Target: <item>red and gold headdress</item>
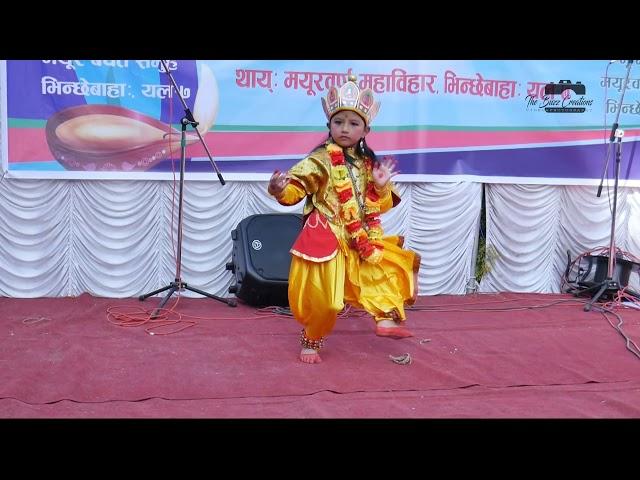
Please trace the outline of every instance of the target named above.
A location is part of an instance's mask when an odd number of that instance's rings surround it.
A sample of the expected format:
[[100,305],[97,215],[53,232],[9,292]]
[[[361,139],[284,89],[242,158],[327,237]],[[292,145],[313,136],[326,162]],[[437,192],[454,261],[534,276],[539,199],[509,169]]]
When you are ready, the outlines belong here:
[[374,101],[373,92],[369,87],[361,91],[356,82],[357,78],[355,75],[349,75],[348,80],[339,89],[333,85],[329,90],[326,98],[321,98],[323,108],[328,120],[336,113],[340,111],[347,110],[353,111],[357,113],[364,119],[368,127],[378,112],[381,103]]

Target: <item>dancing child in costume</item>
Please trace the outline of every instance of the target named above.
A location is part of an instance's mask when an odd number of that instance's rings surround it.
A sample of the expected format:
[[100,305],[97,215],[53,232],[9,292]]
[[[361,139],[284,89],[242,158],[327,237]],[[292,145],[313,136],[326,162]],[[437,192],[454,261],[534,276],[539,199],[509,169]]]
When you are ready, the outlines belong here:
[[403,325],[406,319],[404,306],[414,302],[417,294],[417,274],[421,260],[417,253],[402,248],[403,238],[398,236],[384,236],[379,216],[398,204],[400,200],[390,180],[397,174],[395,161],[387,158],[379,160],[364,140],[381,103],[375,101],[372,90],[358,88],[355,76],[351,75],[340,88],[332,87],[321,101],[328,120],[329,137],[306,157],[285,173],[274,171],[267,189],[281,205],[293,205],[304,199],[304,227],[291,249],[292,258],[288,288],[289,305],[296,320],[302,325],[300,361],[311,364],[322,362],[319,353],[325,338],[333,329],[338,315],[346,303],[371,313],[376,323],[375,333],[379,336],[394,338],[412,337],[412,333]]

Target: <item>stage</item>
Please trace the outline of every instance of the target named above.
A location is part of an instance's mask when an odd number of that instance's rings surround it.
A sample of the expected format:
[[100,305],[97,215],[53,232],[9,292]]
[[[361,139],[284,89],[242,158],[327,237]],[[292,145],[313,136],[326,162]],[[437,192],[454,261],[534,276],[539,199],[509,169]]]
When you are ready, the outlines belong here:
[[324,362],[313,366],[298,361],[300,327],[286,312],[262,310],[241,304],[236,309],[209,298],[179,298],[174,295],[166,307],[173,308],[172,324],[146,321],[148,314],[124,321],[121,314],[142,308],[152,311],[161,298],[140,300],[91,297],[23,299],[0,297],[0,362],[0,418],[264,418],[268,419],[347,418],[365,419],[486,418],[640,418],[640,358],[627,347],[625,339],[616,326],[635,344],[640,340],[640,310],[616,307],[617,316],[582,311],[585,300],[565,294],[490,294],[422,296],[408,312],[407,325],[416,336],[399,341],[374,335],[374,322],[362,312],[351,310],[339,319],[321,354]]

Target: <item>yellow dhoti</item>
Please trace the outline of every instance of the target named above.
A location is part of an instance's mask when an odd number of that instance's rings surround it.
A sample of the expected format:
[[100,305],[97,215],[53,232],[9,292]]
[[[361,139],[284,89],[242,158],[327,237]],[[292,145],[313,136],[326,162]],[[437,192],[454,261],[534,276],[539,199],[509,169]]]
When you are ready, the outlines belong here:
[[294,316],[305,328],[305,333],[308,339],[318,339],[325,336],[333,330],[338,315],[346,303],[371,313],[376,320],[389,319],[403,322],[406,318],[404,306],[415,302],[416,288],[416,278],[420,262],[420,258],[415,252],[401,248],[402,239],[397,236],[383,237],[384,253],[382,260],[377,265],[362,260],[356,251],[342,244],[336,256],[330,260],[320,263],[306,260],[294,255],[291,263],[288,292],[289,304]]

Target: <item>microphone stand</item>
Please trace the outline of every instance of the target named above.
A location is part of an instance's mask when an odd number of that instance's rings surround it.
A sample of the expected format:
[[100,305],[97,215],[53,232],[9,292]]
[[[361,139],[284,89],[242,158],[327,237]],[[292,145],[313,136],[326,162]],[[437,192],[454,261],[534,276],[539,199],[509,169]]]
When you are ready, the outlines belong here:
[[613,279],[615,266],[615,229],[617,205],[617,196],[620,167],[620,161],[622,153],[622,138],[625,132],[619,128],[619,118],[624,96],[626,90],[632,64],[633,60],[629,60],[627,66],[627,70],[625,79],[619,102],[617,106],[616,115],[610,136],[605,165],[603,172],[602,177],[597,193],[597,197],[601,196],[602,188],[604,179],[608,166],[610,148],[614,141],[616,141],[616,160],[614,178],[614,191],[610,237],[607,277],[602,281],[600,285],[595,285],[593,288],[599,287],[598,291],[584,307],[584,311],[589,311],[597,300],[602,296],[606,294],[616,294],[620,289],[620,285]]
[[627,70],[625,79],[619,102],[616,107],[616,117],[611,130],[606,156],[605,163],[599,186],[597,192],[597,197],[601,196],[602,189],[604,180],[608,167],[610,153],[610,149],[611,145],[614,141],[615,137],[615,133],[619,125],[618,123],[624,96],[626,91],[626,90],[632,64],[633,60],[629,60],[627,64]]
[[181,145],[180,168],[179,193],[178,224],[176,270],[174,281],[163,287],[148,293],[139,296],[139,300],[143,301],[147,298],[167,290],[169,291],[149,318],[153,319],[157,317],[158,313],[176,291],[188,290],[222,302],[232,307],[237,306],[237,300],[230,298],[226,298],[220,297],[190,286],[186,282],[182,281],[181,272],[182,234],[183,212],[183,201],[184,181],[186,157],[186,131],[187,125],[191,125],[195,130],[222,185],[226,184],[207,147],[200,133],[197,129],[198,124],[195,120],[183,97],[181,95],[176,83],[164,60],[161,60],[164,71],[169,77],[173,88],[184,107],[185,115],[181,120]]

